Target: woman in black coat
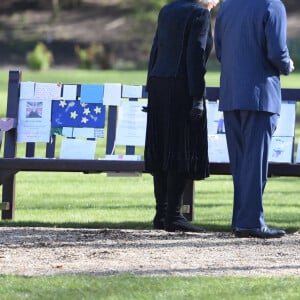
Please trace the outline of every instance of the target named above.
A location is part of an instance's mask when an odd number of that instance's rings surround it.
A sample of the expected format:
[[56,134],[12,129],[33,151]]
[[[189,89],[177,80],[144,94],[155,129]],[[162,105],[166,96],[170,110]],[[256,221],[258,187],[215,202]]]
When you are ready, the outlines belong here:
[[210,10],[220,1],[216,0],[175,0],[161,9],[158,19],[158,24],[150,55],[147,84],[148,96],[147,114],[148,112],[145,151],[144,155],[146,170],[153,174],[154,184],[154,193],[156,201],[156,214],[153,221],[155,229],[164,229],[168,231],[173,231],[177,230],[198,232],[204,230],[194,225],[190,224],[181,212],[182,198],[187,179],[200,180],[209,176],[208,159],[207,124],[205,102],[205,83],[206,63],[213,45],[210,20]]

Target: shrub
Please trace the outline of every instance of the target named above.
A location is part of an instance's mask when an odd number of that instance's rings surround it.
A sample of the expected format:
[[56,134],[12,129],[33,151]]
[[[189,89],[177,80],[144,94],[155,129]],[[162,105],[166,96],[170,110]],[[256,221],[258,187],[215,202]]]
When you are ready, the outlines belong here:
[[26,60],[29,68],[33,70],[47,70],[53,62],[53,56],[52,52],[48,49],[44,43],[40,42],[39,41],[32,52],[27,53]]
[[79,63],[79,67],[82,69],[94,69],[98,68],[103,69],[110,69],[111,67],[111,58],[103,44],[97,45],[93,43],[94,44],[92,44],[86,48],[81,48],[79,45],[75,46],[75,53],[78,59]]

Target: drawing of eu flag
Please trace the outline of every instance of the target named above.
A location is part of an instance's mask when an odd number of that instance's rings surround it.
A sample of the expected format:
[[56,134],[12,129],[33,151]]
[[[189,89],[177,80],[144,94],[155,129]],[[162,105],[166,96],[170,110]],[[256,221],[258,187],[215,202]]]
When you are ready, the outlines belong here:
[[104,128],[105,122],[105,106],[99,103],[83,103],[78,100],[52,100],[52,108],[51,127],[77,127],[100,128]]

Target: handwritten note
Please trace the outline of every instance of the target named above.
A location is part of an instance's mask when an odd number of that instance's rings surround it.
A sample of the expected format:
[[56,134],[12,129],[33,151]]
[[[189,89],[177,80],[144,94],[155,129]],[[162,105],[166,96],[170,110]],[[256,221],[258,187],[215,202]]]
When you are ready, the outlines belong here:
[[60,84],[50,83],[36,83],[35,88],[35,93],[34,97],[35,99],[44,100],[56,100],[60,99],[61,93],[61,86]]
[[18,123],[17,131],[18,131],[17,137],[17,141],[18,143],[27,142],[32,142],[36,143],[40,142],[43,143],[47,143],[50,141],[51,131],[51,126],[50,121],[46,124],[41,125],[24,122],[19,122],[21,123]]
[[122,101],[119,110],[119,115],[117,125],[116,141],[116,145],[125,145],[140,146],[144,146],[145,142],[146,123],[147,115],[142,111],[142,107],[146,105],[141,101]]

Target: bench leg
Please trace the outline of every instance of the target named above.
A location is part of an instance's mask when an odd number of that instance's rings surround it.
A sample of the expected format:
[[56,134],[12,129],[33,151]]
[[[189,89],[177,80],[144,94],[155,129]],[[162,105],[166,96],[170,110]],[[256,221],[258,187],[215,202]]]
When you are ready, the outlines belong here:
[[2,192],[2,201],[7,209],[2,211],[2,218],[3,220],[7,219],[12,220],[10,219],[14,219],[15,203],[15,175],[10,175],[10,176],[6,178],[5,182],[3,183]]
[[183,214],[189,221],[193,221],[194,217],[194,181],[192,180],[188,180],[184,191],[183,200],[183,205],[182,210]]

